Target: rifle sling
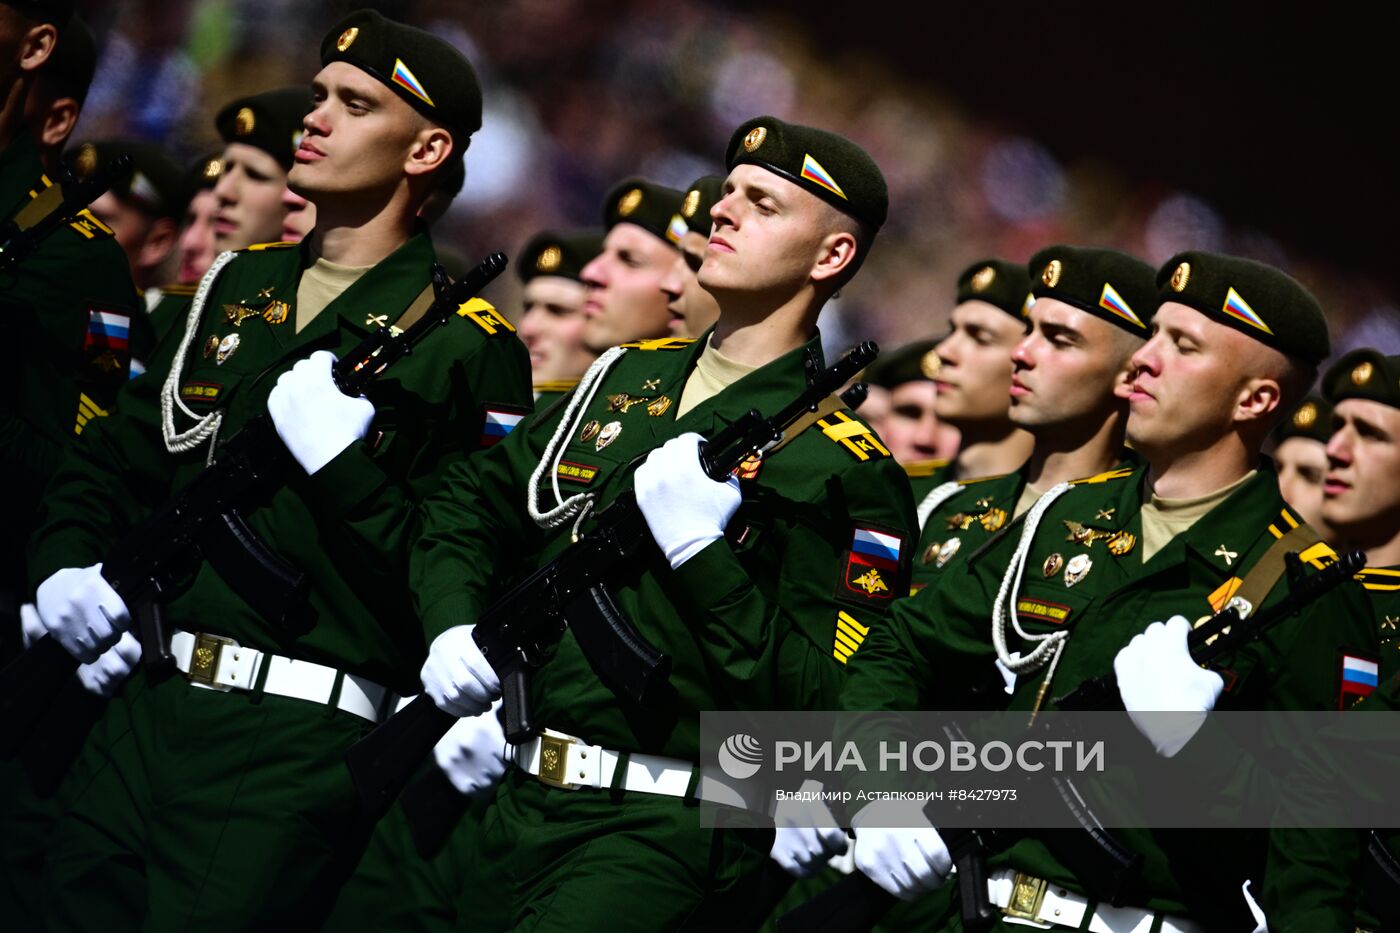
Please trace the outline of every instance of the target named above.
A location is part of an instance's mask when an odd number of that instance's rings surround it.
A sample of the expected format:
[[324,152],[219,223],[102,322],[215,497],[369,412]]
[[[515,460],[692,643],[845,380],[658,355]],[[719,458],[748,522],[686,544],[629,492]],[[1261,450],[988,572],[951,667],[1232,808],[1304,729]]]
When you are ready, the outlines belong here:
[[433,285],[429,282],[393,325],[401,330],[406,330],[418,321],[434,303],[436,295]]
[[45,187],[13,215],[13,221],[20,231],[28,231],[42,222],[51,214],[63,206],[64,199],[61,185],[54,184]]
[[1286,555],[1291,552],[1302,552],[1321,541],[1320,535],[1307,524],[1300,524],[1275,541],[1244,577],[1234,595],[1247,601],[1251,607],[1256,608],[1260,606],[1286,569]]
[[800,417],[784,432],[781,440],[763,454],[765,458],[773,455],[818,421],[845,407],[844,403],[841,399],[839,393],[833,393],[821,401],[815,410],[806,413]]

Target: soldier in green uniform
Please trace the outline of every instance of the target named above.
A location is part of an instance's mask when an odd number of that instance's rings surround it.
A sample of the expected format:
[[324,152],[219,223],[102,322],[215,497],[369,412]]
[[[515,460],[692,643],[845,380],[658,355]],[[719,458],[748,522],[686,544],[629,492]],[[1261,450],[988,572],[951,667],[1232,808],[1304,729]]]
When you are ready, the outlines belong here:
[[621,182],[605,196],[603,218],[606,233],[601,253],[584,266],[580,276],[588,290],[584,302],[585,323],[582,337],[586,347],[596,355],[627,341],[662,338],[669,334],[667,297],[659,285],[672,266],[680,240],[688,228],[681,216],[683,193],[636,177]]
[[719,307],[714,297],[699,285],[698,270],[704,259],[710,229],[709,212],[722,196],[723,176],[707,175],[698,179],[688,187],[681,206],[681,216],[688,228],[679,241],[679,254],[660,286],[669,299],[668,306],[672,316],[669,322],[670,333],[676,337],[700,338],[718,319]]
[[30,88],[25,109],[25,120],[39,148],[41,160],[47,170],[58,166],[62,150],[75,128],[95,73],[97,58],[96,38],[83,18],[74,13],[62,31],[62,38],[37,74]]
[[1023,266],[990,258],[967,267],[958,278],[957,302],[951,314],[951,332],[938,342],[928,368],[935,373],[936,398],[934,409],[936,417],[958,429],[960,436],[959,452],[953,461],[917,478],[915,486],[928,491],[915,498],[920,529],[934,538],[921,544],[915,565],[915,586],[924,586],[941,550],[928,561],[921,560],[933,543],[942,543],[947,518],[962,510],[960,481],[1009,474],[1021,466],[1029,455],[1033,438],[1010,421],[1011,350],[1025,334],[1026,315],[1031,301],[1030,282]]
[[[787,444],[741,466],[729,483],[714,483],[699,470],[696,443],[751,408],[774,410],[802,390],[804,362],[821,362],[815,319],[824,301],[854,273],[886,215],[886,191],[878,169],[862,149],[834,134],[761,116],[740,126],[730,140],[725,195],[712,210],[713,231],[699,278],[722,305],[720,320],[705,340],[642,340],[606,351],[564,408],[527,421],[500,447],[460,468],[424,511],[426,525],[412,565],[417,601],[431,645],[422,683],[439,707],[460,716],[480,713],[500,691],[495,675],[475,647],[471,627],[505,580],[550,560],[590,526],[594,512],[633,483],[629,463],[646,458],[635,474],[635,492],[657,545],[612,585],[619,606],[672,661],[670,679],[642,704],[619,696],[598,679],[569,631],[531,683],[531,701],[543,735],[519,746],[484,824],[506,859],[511,929],[703,929],[743,915],[743,899],[767,856],[772,836],[702,828],[687,801],[697,769],[699,710],[819,707],[834,700],[845,660],[886,612],[891,596],[906,584],[912,512],[898,468],[866,426],[836,405],[823,406],[809,425],[789,432]],[[568,781],[561,786],[539,764],[562,752]]]
[[939,420],[934,411],[937,393],[934,379],[938,371],[936,340],[919,340],[885,353],[861,376],[873,393],[884,392],[887,409],[873,425],[911,479],[917,502],[932,488],[927,484],[939,469],[947,466],[957,451],[958,433],[955,428]]
[[204,227],[189,226],[185,234],[196,242],[185,243],[182,236],[182,256],[178,284],[163,286],[161,300],[150,306],[152,323],[161,338],[184,325],[195,290],[186,286],[198,281],[209,266],[198,267],[219,253],[283,240],[283,227],[288,211],[283,201],[294,156],[303,133],[303,119],[313,102],[304,84],[260,93],[231,101],[216,114],[215,125],[226,146],[216,163],[206,158],[195,169],[200,187],[212,183],[212,204],[199,205],[211,208],[212,253],[196,248]]
[[176,245],[178,220],[185,209],[180,168],[159,147],[141,141],[119,139],[84,142],[65,153],[65,162],[78,178],[88,177],[98,166],[118,156],[128,156],[133,162],[133,173],[92,203],[93,214],[111,229],[127,257],[134,283],[142,293],[154,285]]
[[523,313],[519,321],[519,335],[529,351],[536,407],[542,409],[552,404],[577,385],[579,379],[598,356],[583,344],[582,330],[584,322],[583,303],[586,290],[581,278],[582,269],[602,251],[602,235],[596,231],[546,232],[532,238],[521,253],[516,268],[523,285]]
[[1309,395],[1273,434],[1274,449],[1271,455],[1276,465],[1281,494],[1303,520],[1318,531],[1326,539],[1335,543],[1335,536],[1322,516],[1323,481],[1327,468],[1325,446],[1331,434],[1331,405],[1321,396]]
[[480,123],[481,95],[471,66],[445,41],[362,10],[328,32],[291,182],[319,207],[318,227],[301,247],[258,247],[221,257],[207,273],[188,327],[163,343],[153,372],[126,389],[119,409],[70,458],[46,498],[46,522],[32,549],[40,619],[65,648],[85,659],[128,625],[127,610],[94,565],[120,534],[199,473],[224,438],[265,410],[304,473],[246,514],[253,532],[307,577],[307,596],[281,623],[265,619],[207,563],[165,608],[179,676],[134,679],[97,726],[68,782],[73,799],[48,848],[48,917],[52,928],[314,927],[363,848],[365,834],[341,755],[379,719],[395,693],[412,692],[425,647],[406,590],[407,520],[416,502],[436,488],[449,465],[504,436],[530,405],[527,356],[508,323],[485,301],[475,300],[357,400],[341,395],[330,378],[331,359],[382,326],[403,326],[431,303],[434,249],[415,217],[439,170],[461,154]]
[[[851,664],[841,706],[849,710],[988,707],[1032,711],[1084,680],[1107,671],[1121,648],[1156,618],[1185,617],[1149,630],[1158,649],[1147,658],[1194,670],[1169,705],[1154,705],[1175,681],[1140,670],[1117,669],[1127,710],[1232,708],[1328,709],[1346,703],[1356,687],[1346,673],[1356,661],[1375,661],[1376,636],[1359,586],[1344,586],[1250,646],[1223,660],[1224,676],[1181,661],[1190,624],[1227,605],[1262,607],[1286,592],[1282,555],[1290,550],[1315,567],[1334,555],[1282,502],[1271,468],[1258,454],[1270,430],[1303,396],[1328,345],[1325,318],[1313,298],[1292,279],[1262,264],[1203,252],[1175,256],[1158,272],[1159,303],[1150,340],[1133,356],[1133,377],[1121,391],[1129,400],[1128,437],[1147,465],[1113,480],[1056,486],[998,542],[968,562],[956,585],[931,586],[896,606],[888,624],[875,628]],[[1243,879],[1257,876],[1263,844],[1256,834],[1175,835],[1143,829],[1116,834],[1145,861],[1121,907],[1095,902],[1108,896],[1038,836],[1029,835],[989,859],[989,898],[1003,911],[1002,930],[1023,919],[1054,928],[1160,929],[1247,928],[1251,918],[1240,892]],[[905,898],[943,883],[951,867],[947,849],[920,812],[867,809],[855,814],[857,866],[889,891]],[[1174,755],[1190,735],[1155,735],[1143,729],[1164,755]]]

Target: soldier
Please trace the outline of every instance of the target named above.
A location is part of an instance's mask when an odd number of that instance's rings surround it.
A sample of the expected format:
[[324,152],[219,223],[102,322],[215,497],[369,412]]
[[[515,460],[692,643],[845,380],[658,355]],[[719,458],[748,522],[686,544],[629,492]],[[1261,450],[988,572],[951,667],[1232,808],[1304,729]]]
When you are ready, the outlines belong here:
[[950,333],[937,344],[927,367],[935,372],[936,401],[933,409],[939,420],[955,427],[960,435],[958,455],[952,462],[916,479],[916,488],[929,490],[916,498],[920,529],[935,529],[943,525],[944,513],[958,510],[946,500],[960,492],[956,482],[1009,473],[1018,468],[1030,453],[1032,438],[1010,421],[1011,350],[1025,333],[1025,315],[1031,299],[1030,284],[1023,266],[990,258],[967,267],[958,278],[957,302],[951,314]]
[[884,354],[861,377],[871,388],[872,393],[879,391],[886,394],[888,411],[874,427],[909,475],[914,486],[916,501],[921,500],[931,487],[927,483],[937,470],[947,466],[957,451],[958,431],[938,418],[935,413],[938,360],[935,348],[937,341],[925,340],[911,343]]
[[97,57],[96,38],[81,16],[73,14],[62,33],[62,38],[30,87],[25,114],[25,122],[30,128],[40,151],[40,158],[47,170],[58,166],[61,153],[77,123],[96,69]]
[[185,172],[184,181],[188,201],[178,248],[178,261],[176,281],[183,285],[196,285],[217,255],[213,237],[213,219],[218,205],[213,191],[222,173],[223,165],[220,152],[212,152],[196,160]]
[[291,183],[318,207],[318,227],[300,247],[272,244],[221,257],[204,277],[207,300],[192,308],[188,328],[163,344],[151,377],[131,383],[116,414],[69,461],[46,501],[47,526],[32,547],[39,613],[47,629],[67,650],[85,658],[129,623],[127,609],[101,576],[97,562],[120,534],[202,470],[217,442],[265,410],[304,473],[247,515],[252,529],[308,578],[306,598],[282,624],[262,618],[241,595],[249,581],[225,581],[207,562],[165,608],[179,677],[134,680],[99,721],[72,776],[73,799],[48,848],[49,923],[58,930],[97,926],[314,928],[366,842],[342,755],[381,716],[393,692],[412,692],[424,649],[421,634],[402,625],[407,615],[405,519],[451,463],[504,434],[529,407],[526,353],[503,318],[484,302],[469,304],[358,400],[342,395],[331,380],[332,358],[383,325],[405,325],[430,303],[433,247],[415,217],[439,170],[460,157],[482,116],[479,86],[470,65],[446,42],[368,11],[351,14],[326,35]]
[[[738,127],[729,143],[725,194],[712,210],[713,230],[699,279],[723,309],[707,345],[671,338],[636,342],[605,353],[577,389],[579,404],[535,417],[475,466],[464,466],[424,512],[426,526],[413,570],[419,608],[432,645],[421,679],[437,706],[458,716],[479,713],[499,692],[495,674],[475,647],[471,628],[501,579],[535,568],[568,545],[571,528],[587,532],[593,512],[631,484],[630,462],[646,457],[634,480],[637,496],[656,544],[615,587],[618,604],[673,661],[669,683],[642,705],[616,695],[599,680],[568,631],[531,686],[533,712],[546,731],[520,746],[484,822],[512,880],[507,923],[513,928],[656,930],[742,917],[748,884],[767,858],[771,836],[701,829],[685,801],[696,767],[700,708],[818,708],[834,699],[845,660],[905,583],[912,510],[896,465],[866,426],[839,408],[788,434],[787,445],[743,466],[729,483],[712,482],[699,470],[697,440],[752,407],[772,411],[802,391],[804,362],[821,360],[815,321],[822,304],[854,274],[887,212],[884,180],[864,150],[834,134],[761,116]],[[562,790],[538,776],[543,745],[564,755],[573,789]],[[613,760],[629,755],[626,773],[609,768],[578,780],[575,762]],[[558,482],[530,480],[542,462]],[[532,515],[517,512],[524,498]]]
[[581,279],[582,269],[602,252],[602,235],[594,231],[555,232],[546,230],[532,238],[521,253],[516,269],[523,286],[523,312],[519,324],[519,335],[529,351],[537,409],[542,409],[572,389],[598,355],[584,346],[582,333],[584,322],[583,305],[586,289]]
[[679,241],[680,252],[660,286],[669,298],[668,307],[672,316],[668,325],[672,336],[699,338],[713,325],[719,314],[719,307],[714,297],[698,284],[698,270],[704,259],[709,233],[709,212],[722,195],[723,177],[710,175],[698,179],[689,186],[682,203],[681,216],[688,228]]
[[679,241],[688,229],[680,214],[683,193],[637,178],[624,180],[611,190],[604,201],[604,225],[606,232],[602,252],[585,266],[581,273],[587,292],[584,303],[583,343],[591,352],[599,354],[611,347],[628,341],[666,337],[669,332],[667,298],[659,286],[675,259]]
[[1281,494],[1303,520],[1330,541],[1336,543],[1335,535],[1322,517],[1323,482],[1327,467],[1325,447],[1331,432],[1331,405],[1320,396],[1309,395],[1275,432],[1273,456],[1276,466]]
[[142,292],[152,287],[164,268],[177,243],[177,223],[184,210],[181,172],[174,162],[156,146],[135,140],[88,141],[68,151],[65,160],[76,176],[83,179],[99,166],[118,156],[128,156],[133,162],[132,174],[94,201],[91,207],[94,214],[113,231],[116,241],[126,254],[135,286]]
[[[1053,695],[1108,670],[1119,649],[1152,620],[1174,615],[1201,619],[1232,601],[1260,608],[1286,592],[1281,553],[1296,550],[1304,562],[1318,567],[1334,553],[1282,503],[1272,471],[1258,453],[1273,425],[1301,399],[1328,347],[1325,320],[1314,299],[1297,283],[1268,266],[1211,253],[1187,252],[1172,258],[1157,274],[1159,297],[1151,339],[1132,357],[1133,377],[1119,390],[1129,401],[1128,437],[1147,465],[1126,475],[1054,487],[1027,515],[1022,529],[967,563],[957,585],[930,586],[896,608],[888,624],[874,630],[852,662],[841,705],[846,709],[964,708],[970,702],[1033,712]],[[1117,909],[1095,905],[1110,896],[1043,839],[1031,834],[989,858],[989,897],[1004,915],[997,929],[1014,930],[1014,920],[1081,929],[1111,922],[1124,929],[1152,929],[1247,928],[1250,917],[1239,891],[1263,856],[1257,834],[1159,834],[1147,829],[1116,832],[1123,844],[1145,856],[1144,868]],[[1182,661],[1189,622],[1150,628],[1156,647],[1137,668],[1117,667],[1122,698],[1127,710],[1224,708],[1333,709],[1357,687],[1349,673],[1357,663],[1374,664],[1376,639],[1358,588],[1345,586],[1228,659],[1230,679]],[[857,866],[892,893],[906,898],[943,883],[950,869],[948,851],[922,814],[875,806],[855,814]],[[1175,755],[1190,734],[1157,735],[1140,725],[1164,755]],[[1020,579],[1015,606],[1005,604],[1006,583]],[[1171,705],[1156,706],[1165,684],[1177,686]],[[1012,692],[997,700],[1004,679]],[[1065,258],[1057,274],[1073,271]]]

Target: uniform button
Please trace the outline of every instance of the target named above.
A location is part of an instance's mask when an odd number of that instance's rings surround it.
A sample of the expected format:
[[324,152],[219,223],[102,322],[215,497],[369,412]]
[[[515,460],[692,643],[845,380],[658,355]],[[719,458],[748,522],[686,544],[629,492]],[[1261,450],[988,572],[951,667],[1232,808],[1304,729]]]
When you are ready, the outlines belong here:
[[587,757],[587,753],[585,752],[580,752],[580,758],[582,759],[586,759]]
[[1061,909],[1056,908],[1053,913],[1057,917],[1061,915]]

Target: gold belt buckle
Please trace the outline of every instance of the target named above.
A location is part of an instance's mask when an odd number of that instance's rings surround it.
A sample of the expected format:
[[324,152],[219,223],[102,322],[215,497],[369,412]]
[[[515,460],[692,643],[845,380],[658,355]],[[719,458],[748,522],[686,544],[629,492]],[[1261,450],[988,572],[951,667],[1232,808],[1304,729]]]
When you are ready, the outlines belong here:
[[1016,871],[1013,880],[1013,889],[1009,903],[1002,911],[1004,916],[1020,919],[1037,920],[1048,885],[1047,880]]
[[185,676],[190,683],[213,687],[217,678],[222,646],[236,644],[232,639],[205,633],[197,633],[195,646],[190,658],[190,669]]
[[573,789],[577,786],[567,781],[567,768],[568,748],[575,743],[572,738],[543,734],[540,737],[541,746],[538,779],[545,784],[563,789]]

